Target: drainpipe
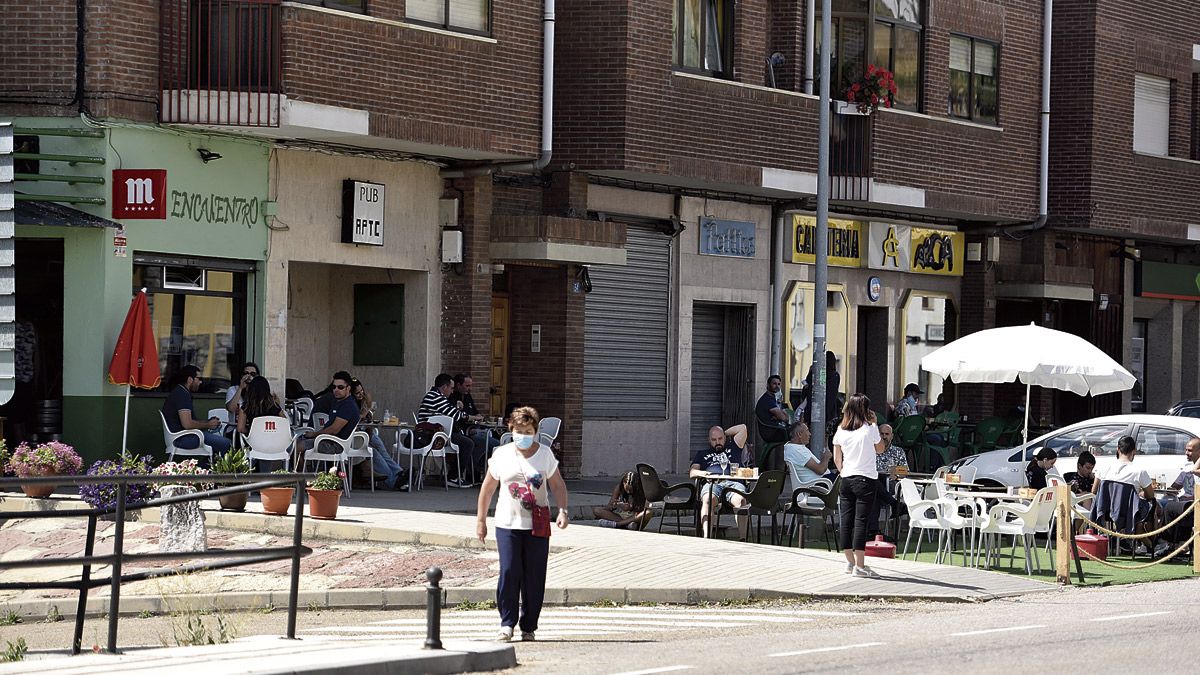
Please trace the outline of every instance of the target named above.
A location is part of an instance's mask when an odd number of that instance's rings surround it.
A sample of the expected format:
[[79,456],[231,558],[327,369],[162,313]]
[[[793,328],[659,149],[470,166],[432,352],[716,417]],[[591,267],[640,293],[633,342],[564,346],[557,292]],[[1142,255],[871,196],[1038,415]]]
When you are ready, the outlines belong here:
[[1042,48],[1043,52],[1042,75],[1042,102],[1040,114],[1039,181],[1039,216],[1032,221],[999,228],[998,231],[1007,233],[1036,231],[1045,228],[1048,216],[1048,182],[1051,70],[1051,44],[1053,0],[1044,0]]
[[503,163],[496,163],[459,170],[444,170],[439,173],[444,178],[456,178],[487,175],[499,170],[519,172],[539,172],[549,164],[552,155],[554,62],[555,58],[555,0],[544,0],[543,21],[542,105],[541,118],[541,151],[537,160]]
[[772,212],[772,244],[770,253],[771,259],[771,286],[770,291],[772,306],[771,319],[772,323],[771,328],[770,373],[781,373],[782,329],[783,312],[782,307],[783,279],[783,267],[781,260],[784,241],[785,214],[787,210],[781,205],[774,205]]
[[803,89],[806,94],[812,94],[814,81],[813,74],[813,63],[815,51],[815,8],[816,0],[808,0],[806,3],[806,10],[805,37],[806,51],[804,75]]

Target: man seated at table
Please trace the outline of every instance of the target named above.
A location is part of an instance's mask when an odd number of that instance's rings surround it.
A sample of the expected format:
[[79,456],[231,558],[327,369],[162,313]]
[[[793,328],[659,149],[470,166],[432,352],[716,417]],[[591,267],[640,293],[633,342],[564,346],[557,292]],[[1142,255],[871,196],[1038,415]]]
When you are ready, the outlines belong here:
[[[312,447],[312,440],[321,435],[332,435],[344,440],[350,438],[360,420],[360,411],[351,391],[352,376],[347,372],[338,370],[333,376],[330,388],[332,399],[329,422],[322,429],[304,432],[304,448]],[[327,440],[322,442],[319,451],[329,453],[341,453],[341,446]]]
[[[1130,435],[1119,438],[1117,450],[1118,457],[1117,461],[1107,466],[1100,476],[1100,482],[1113,482],[1131,485],[1139,497],[1135,519],[1137,523],[1149,522],[1153,519],[1155,502],[1151,478],[1145,469],[1135,465],[1136,445],[1135,441]],[[1137,553],[1142,554],[1148,552],[1144,544],[1138,544]]]
[[[816,457],[808,447],[808,443],[811,439],[811,431],[805,423],[799,422],[792,426],[789,442],[784,445],[783,456],[793,481],[792,490],[801,485],[811,483],[824,477],[833,456],[830,450],[824,450],[820,458]],[[809,494],[806,499],[808,506],[821,507],[825,503],[816,494]]]
[[[469,419],[483,420],[484,416],[480,414],[472,396],[473,379],[471,375],[459,373],[453,376],[454,390],[448,397],[449,401],[465,413]],[[464,422],[456,425],[470,437],[477,449],[482,449],[485,458],[490,454],[490,450],[499,445],[499,438],[492,433],[489,427]]]
[[[707,474],[722,474],[729,464],[738,463],[748,436],[747,425],[739,424],[726,429],[716,426],[710,428],[707,447],[697,452],[690,467],[689,477],[694,479],[701,478]],[[742,483],[733,480],[711,481],[706,479],[700,493],[701,509],[701,526],[704,538],[709,536],[709,514],[714,512],[714,507],[719,506],[722,494],[730,487],[745,488]],[[734,517],[738,527],[740,540],[745,540],[747,521],[745,517],[739,515]],[[736,509],[746,506],[746,500],[739,495],[732,495],[731,502]]]
[[895,408],[897,419],[901,419],[904,417],[920,414],[921,408],[919,402],[919,396],[924,393],[916,383],[910,383],[905,386],[904,392],[904,396],[900,401],[896,403]]
[[877,507],[868,517],[868,538],[872,538],[879,533],[879,522],[884,506],[894,510],[899,507],[899,501],[894,497],[890,488],[891,473],[895,467],[909,467],[905,451],[893,444],[894,431],[891,425],[884,424],[878,426],[880,435],[887,447],[884,453],[876,455],[876,469],[879,476],[877,483],[876,503]]
[[1092,452],[1084,449],[1078,456],[1075,472],[1064,475],[1070,486],[1072,493],[1076,495],[1094,493],[1098,488],[1099,479],[1095,473],[1096,459]]
[[[482,422],[482,415],[470,415],[451,402],[448,397],[453,392],[454,381],[451,375],[442,372],[436,376],[433,386],[425,393],[417,414],[418,423],[427,422],[430,417],[437,415],[449,416],[456,426],[461,421]],[[485,449],[476,447],[471,438],[453,429],[443,430],[451,436],[451,441],[458,449],[458,456],[454,459],[465,458],[473,464],[476,476],[482,476],[484,471]],[[465,487],[456,479],[448,479],[448,483],[457,487]],[[456,468],[455,476],[459,475]]]
[[[1195,499],[1195,479],[1200,476],[1200,439],[1191,439],[1185,447],[1187,462],[1182,468],[1170,487],[1179,490],[1177,497],[1171,500],[1165,496],[1159,503],[1163,508],[1165,522],[1170,522],[1178,518]],[[1190,519],[1184,519],[1167,533],[1167,538],[1176,545],[1187,540],[1192,534],[1192,524]],[[1154,552],[1157,557],[1165,553],[1171,548],[1161,542]]]
[[[163,405],[161,410],[169,430],[174,433],[187,429],[203,430],[204,444],[212,448],[214,457],[224,454],[231,446],[231,440],[215,432],[222,422],[215,418],[201,421],[196,419],[193,410],[193,395],[199,388],[202,382],[199,369],[196,365],[185,365],[173,377],[174,384]],[[201,446],[200,440],[194,435],[190,434],[174,441],[174,446],[179,449],[194,450]]]
[[226,398],[225,405],[226,409],[229,413],[231,421],[235,421],[238,413],[243,404],[243,395],[252,380],[260,374],[260,370],[256,363],[250,362],[246,362],[241,369],[241,374],[240,378],[236,384],[229,387],[226,391]]

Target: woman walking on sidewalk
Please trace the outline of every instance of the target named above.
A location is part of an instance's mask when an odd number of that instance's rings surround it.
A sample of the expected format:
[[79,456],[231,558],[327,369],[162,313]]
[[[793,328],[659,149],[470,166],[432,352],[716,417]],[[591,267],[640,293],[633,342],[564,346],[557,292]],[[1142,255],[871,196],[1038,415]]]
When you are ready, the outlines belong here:
[[568,525],[568,492],[558,468],[558,463],[549,446],[537,443],[539,416],[532,407],[521,407],[512,411],[509,424],[513,439],[511,443],[496,448],[488,463],[488,468],[477,503],[477,536],[482,543],[487,537],[486,516],[494,493],[501,487],[494,515],[500,570],[497,592],[497,604],[501,618],[500,641],[512,640],[515,626],[520,625],[522,641],[533,641],[544,596],[550,532],[550,514],[547,487],[558,505],[557,525],[561,530]]
[[841,475],[840,504],[840,544],[847,561],[846,572],[857,577],[878,578],[877,574],[865,565],[865,548],[870,514],[875,507],[877,484],[876,456],[885,453],[887,446],[880,435],[868,396],[856,392],[846,403],[842,420],[833,438],[835,463]]

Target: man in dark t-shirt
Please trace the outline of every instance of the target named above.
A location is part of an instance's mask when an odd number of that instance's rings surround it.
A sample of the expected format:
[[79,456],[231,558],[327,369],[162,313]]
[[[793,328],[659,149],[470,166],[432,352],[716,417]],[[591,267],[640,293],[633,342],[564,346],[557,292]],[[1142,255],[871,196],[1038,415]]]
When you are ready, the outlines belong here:
[[[359,421],[360,413],[358,406],[350,392],[351,378],[350,374],[344,371],[339,371],[334,374],[331,386],[331,392],[333,396],[329,422],[324,428],[313,431],[305,432],[305,439],[312,439],[320,435],[331,435],[343,439],[348,439],[354,431]],[[339,447],[328,441],[320,450],[324,452],[336,453],[342,451]]]
[[777,395],[781,388],[782,381],[779,375],[771,375],[768,379],[766,390],[758,400],[755,407],[755,416],[760,436],[765,443],[775,443],[786,442],[788,434],[786,427],[789,421],[789,416],[777,399]]
[[[169,430],[175,434],[188,428],[203,431],[204,444],[212,448],[214,455],[224,454],[231,447],[231,441],[214,431],[220,426],[220,421],[215,418],[201,421],[194,418],[192,393],[197,391],[202,381],[199,368],[193,365],[188,365],[181,368],[173,378],[175,385],[169,393],[162,408],[163,417]],[[200,447],[200,440],[192,433],[174,440],[174,447],[181,449],[192,450]]]
[[[730,487],[744,489],[745,485],[733,480],[715,481],[703,478],[707,474],[730,474],[730,464],[740,463],[742,452],[748,436],[746,425],[742,424],[725,429],[715,425],[709,430],[708,446],[698,451],[692,461],[689,476],[694,479],[704,479],[704,484],[700,491],[701,505],[701,524],[704,538],[709,536],[709,516],[720,503],[722,494]],[[742,516],[736,516],[740,539],[745,540],[747,520]],[[739,508],[746,505],[745,499],[736,494],[731,497],[732,506]]]

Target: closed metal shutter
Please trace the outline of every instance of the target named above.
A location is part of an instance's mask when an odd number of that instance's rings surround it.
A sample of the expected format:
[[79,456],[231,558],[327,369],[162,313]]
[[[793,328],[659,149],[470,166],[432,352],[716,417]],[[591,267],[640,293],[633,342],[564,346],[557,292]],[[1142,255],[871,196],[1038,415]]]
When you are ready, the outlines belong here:
[[693,453],[707,444],[707,435],[710,427],[723,424],[722,416],[724,395],[725,311],[724,306],[712,304],[696,304],[693,308],[691,373],[692,377],[690,406],[691,410],[690,435],[686,445],[691,448]]
[[648,228],[629,225],[626,245],[627,261],[626,266],[594,266],[588,271],[594,288],[585,299],[584,416],[594,418],[617,417],[624,418],[665,419],[667,415],[668,344],[670,319],[671,238]]

